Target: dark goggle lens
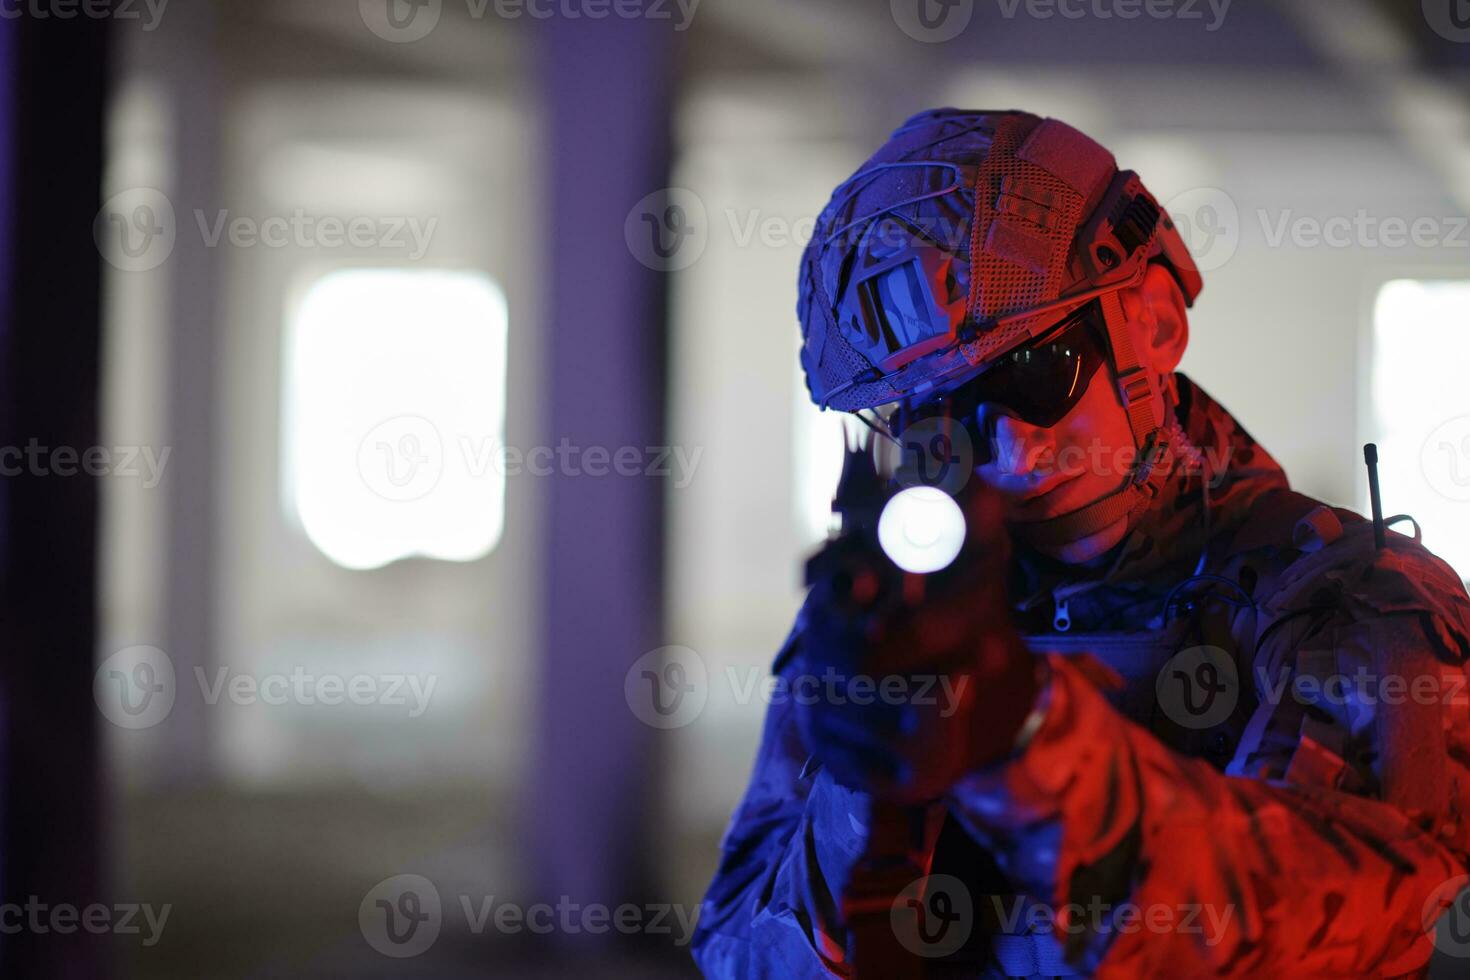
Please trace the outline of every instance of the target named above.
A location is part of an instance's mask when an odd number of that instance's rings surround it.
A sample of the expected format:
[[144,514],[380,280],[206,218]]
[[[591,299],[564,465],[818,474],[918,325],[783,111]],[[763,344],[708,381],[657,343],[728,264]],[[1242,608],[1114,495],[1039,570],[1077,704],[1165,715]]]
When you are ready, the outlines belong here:
[[1050,339],[1011,352],[996,365],[965,388],[961,401],[971,414],[984,404],[993,404],[1029,424],[1044,427],[1055,425],[1071,411],[1086,393],[1089,383],[1106,357],[1100,338],[1100,313],[1090,304]]
[[1101,310],[1092,302],[1070,317],[1064,325],[1043,341],[1010,352],[985,373],[943,397],[900,415],[903,425],[911,425],[926,418],[949,416],[974,427],[979,408],[987,403],[1031,425],[1048,428],[1063,419],[1085,395],[1090,382],[1107,357],[1102,335]]

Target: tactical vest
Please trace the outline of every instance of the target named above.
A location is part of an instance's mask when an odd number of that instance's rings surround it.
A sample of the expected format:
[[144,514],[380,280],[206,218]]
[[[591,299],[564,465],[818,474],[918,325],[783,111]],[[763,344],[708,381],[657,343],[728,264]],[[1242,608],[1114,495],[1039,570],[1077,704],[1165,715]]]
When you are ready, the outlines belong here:
[[[1053,621],[1068,628],[1027,634],[1024,639],[1034,652],[1089,659],[1083,665],[1117,711],[1183,755],[1206,759],[1222,771],[1241,768],[1259,734],[1247,730],[1258,703],[1254,666],[1259,647],[1274,630],[1305,614],[1329,612],[1336,597],[1320,593],[1320,571],[1341,559],[1341,547],[1362,547],[1364,534],[1371,541],[1372,525],[1350,511],[1331,508],[1284,488],[1263,494],[1240,525],[1211,543],[1202,573],[1182,580],[1160,599],[1159,626],[1125,631],[1090,631],[1061,607]],[[953,961],[935,975],[1050,977],[1079,975],[1052,934],[1026,931],[1007,933],[994,922],[981,921],[987,934],[969,950],[968,965]],[[951,819],[936,846],[935,873],[950,869],[985,893],[1004,894],[1010,887],[993,861]]]

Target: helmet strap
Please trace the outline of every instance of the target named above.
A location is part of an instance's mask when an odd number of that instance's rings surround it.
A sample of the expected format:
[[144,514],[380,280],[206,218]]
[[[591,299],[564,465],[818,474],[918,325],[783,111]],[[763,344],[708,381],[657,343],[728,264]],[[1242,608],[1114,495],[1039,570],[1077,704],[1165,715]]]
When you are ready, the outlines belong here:
[[1112,367],[1137,452],[1127,481],[1122,487],[1074,511],[1044,520],[1013,525],[1017,533],[1032,546],[1057,546],[1082,540],[1126,519],[1130,528],[1153,505],[1174,467],[1176,426],[1166,424],[1169,414],[1161,377],[1141,362],[1133,336],[1134,325],[1126,318],[1119,291],[1113,290],[1099,297],[1111,350]]

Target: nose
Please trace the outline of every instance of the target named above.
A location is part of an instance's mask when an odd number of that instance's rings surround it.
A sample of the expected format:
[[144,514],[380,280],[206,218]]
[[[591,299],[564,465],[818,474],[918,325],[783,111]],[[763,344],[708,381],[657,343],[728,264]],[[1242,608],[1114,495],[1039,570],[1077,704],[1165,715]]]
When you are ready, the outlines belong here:
[[987,419],[987,406],[980,409],[982,432],[988,427],[993,433],[994,464],[1002,475],[1025,476],[1034,470],[1042,456],[1052,448],[1052,435],[1049,429],[1033,425],[1007,414],[989,413],[991,417]]

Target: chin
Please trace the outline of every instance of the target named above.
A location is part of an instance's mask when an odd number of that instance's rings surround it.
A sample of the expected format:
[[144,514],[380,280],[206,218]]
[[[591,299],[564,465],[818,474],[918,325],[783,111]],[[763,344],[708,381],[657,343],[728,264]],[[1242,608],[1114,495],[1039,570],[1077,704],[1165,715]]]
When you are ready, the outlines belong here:
[[1037,552],[1067,564],[1082,564],[1098,558],[1122,541],[1127,532],[1127,521],[1125,517],[1102,530],[1079,540],[1063,544],[1034,548]]

